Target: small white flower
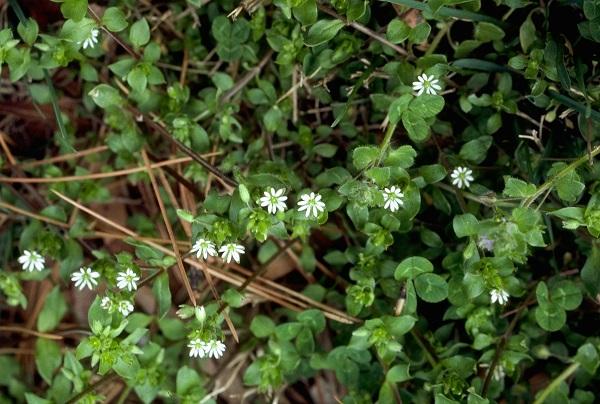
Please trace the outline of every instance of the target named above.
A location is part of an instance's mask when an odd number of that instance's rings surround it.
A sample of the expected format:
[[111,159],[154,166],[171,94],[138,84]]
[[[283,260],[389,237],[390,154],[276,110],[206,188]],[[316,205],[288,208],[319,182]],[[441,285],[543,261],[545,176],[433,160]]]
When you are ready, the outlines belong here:
[[90,35],[83,42],[83,49],[92,48],[98,43],[99,30],[97,28],[93,28],[90,32]]
[[204,306],[196,306],[194,312],[196,319],[201,323],[203,323],[205,321],[206,317],[206,312]]
[[190,341],[188,345],[190,349],[189,356],[191,357],[195,357],[204,358],[206,355],[206,346],[207,344],[199,338]]
[[493,375],[494,379],[498,381],[502,380],[505,376],[506,375],[505,370],[503,366],[499,364],[497,364],[497,365],[494,369]]
[[420,76],[418,76],[418,80],[412,83],[413,87],[413,91],[415,91],[418,93],[415,95],[419,96],[425,92],[431,95],[436,95],[438,91],[442,89],[439,85],[439,80],[432,75],[428,76],[424,73]]
[[219,252],[222,253],[222,258],[229,264],[233,258],[236,263],[240,263],[240,254],[245,254],[245,247],[234,243],[229,243],[220,247]]
[[309,194],[305,194],[301,196],[301,201],[298,202],[298,211],[306,211],[304,216],[309,217],[311,215],[318,218],[319,212],[323,212],[325,208],[325,203],[321,202],[322,196],[317,193],[312,192]]
[[137,289],[137,284],[136,282],[140,280],[139,276],[135,272],[128,267],[125,272],[119,272],[116,279],[118,283],[117,282],[117,287],[121,289],[127,288],[129,292]]
[[196,252],[196,257],[199,258],[203,257],[205,261],[209,256],[214,256],[217,254],[215,248],[215,244],[209,240],[201,238],[196,241],[191,250],[192,253]]
[[457,167],[452,171],[451,176],[452,180],[452,184],[456,186],[460,189],[469,187],[472,181],[474,181],[473,173],[471,169],[464,167]]
[[392,212],[397,211],[400,207],[404,205],[403,199],[404,195],[398,187],[394,186],[390,188],[385,188],[383,192],[383,196],[385,203],[383,208],[388,209]]
[[480,236],[477,243],[478,245],[482,250],[493,251],[494,245],[494,240],[488,237],[490,236],[486,235],[483,235],[481,236]]
[[281,188],[276,191],[272,186],[269,191],[264,191],[264,196],[259,199],[260,206],[267,207],[267,211],[271,214],[276,214],[278,210],[284,212],[287,207],[285,202],[288,198],[284,195],[285,189]]
[[18,262],[22,265],[22,269],[31,272],[34,270],[41,271],[44,269],[45,262],[45,258],[40,255],[37,251],[32,251],[24,250],[22,255],[18,258]]
[[94,271],[89,267],[82,267],[79,271],[72,274],[70,279],[75,283],[75,287],[79,288],[79,290],[83,290],[83,288],[87,286],[91,290],[98,285],[96,278],[100,277],[99,273]]
[[110,297],[106,296],[104,296],[101,301],[101,304],[100,304],[102,308],[110,312],[114,311],[113,310],[113,301]]
[[122,300],[118,302],[117,309],[122,315],[126,317],[127,316],[134,310],[134,306],[133,305],[130,301],[126,300]]
[[509,295],[505,290],[501,289],[492,289],[490,292],[491,301],[492,303],[496,303],[496,302],[501,305],[503,305],[507,303],[509,296]]
[[218,359],[223,356],[224,353],[226,349],[226,345],[221,341],[217,340],[212,340],[205,344],[205,353],[207,357],[212,358]]

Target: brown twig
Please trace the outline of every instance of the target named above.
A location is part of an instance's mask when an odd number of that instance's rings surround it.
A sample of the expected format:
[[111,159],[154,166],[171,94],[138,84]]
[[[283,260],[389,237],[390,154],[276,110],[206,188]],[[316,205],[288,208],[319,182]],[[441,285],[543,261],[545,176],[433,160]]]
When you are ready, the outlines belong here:
[[63,340],[62,336],[46,333],[40,332],[26,328],[18,326],[0,326],[0,332],[11,333],[16,333],[30,335],[41,338],[53,340]]
[[155,195],[156,199],[158,203],[168,235],[172,245],[180,274],[181,280],[193,305],[196,306],[197,304],[196,300],[184,267],[183,263],[173,231],[172,227],[167,214],[166,209],[162,200],[156,179],[152,170],[151,165],[145,150],[143,148],[141,152]]

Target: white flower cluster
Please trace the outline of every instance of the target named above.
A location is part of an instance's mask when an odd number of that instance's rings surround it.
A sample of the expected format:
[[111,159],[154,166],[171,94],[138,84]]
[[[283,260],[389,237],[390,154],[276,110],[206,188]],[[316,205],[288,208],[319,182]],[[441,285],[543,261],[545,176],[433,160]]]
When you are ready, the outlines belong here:
[[[76,288],[82,291],[85,287],[92,291],[98,284],[98,278],[100,278],[100,273],[89,267],[81,267],[78,271],[71,274],[71,280]],[[45,266],[45,258],[35,250],[24,250],[18,261],[21,265],[23,270],[31,272],[35,270],[42,271]],[[127,300],[119,300],[106,296],[101,299],[101,307],[111,312],[118,311],[125,317],[134,310],[133,304]],[[117,287],[122,290],[127,289],[129,292],[137,290],[138,282],[141,278],[130,267],[125,270],[117,274]]]
[[189,342],[188,346],[190,349],[189,356],[195,358],[213,358],[218,359],[223,356],[226,349],[226,345],[222,341],[218,340],[209,340],[207,343],[200,338],[195,338]]
[[[191,250],[192,253],[196,253],[197,258],[202,258],[206,260],[209,256],[213,257],[217,255],[216,245],[211,241],[200,237],[194,244]],[[240,263],[240,254],[245,254],[245,247],[235,243],[228,243],[221,246],[218,250],[221,254],[222,259],[229,263],[233,259],[236,263]]]
[[108,296],[104,296],[101,301],[101,307],[106,310],[110,313],[117,311],[125,317],[129,315],[134,309],[133,303],[128,300],[122,299],[119,300],[112,298]]
[[493,303],[497,303],[501,305],[505,305],[508,301],[509,296],[508,292],[503,289],[492,289],[490,292],[490,296],[492,304]]
[[[257,202],[262,207],[266,207],[268,212],[275,215],[278,211],[283,213],[287,208],[286,201],[288,198],[283,188],[276,190],[272,187],[263,193],[264,196],[260,198]],[[319,213],[325,211],[325,204],[322,200],[322,196],[318,193],[311,192],[310,194],[303,194],[297,204],[299,212],[304,211],[307,218],[311,216],[318,217]]]
[[[89,267],[83,267],[78,272],[74,272],[71,276],[71,279],[79,290],[82,290],[86,287],[92,291],[98,284],[97,278],[101,277],[99,272],[94,271]],[[132,269],[128,268],[126,270],[118,273],[116,278],[117,282],[117,287],[122,290],[126,289],[131,292],[137,290],[137,283],[141,278]]]

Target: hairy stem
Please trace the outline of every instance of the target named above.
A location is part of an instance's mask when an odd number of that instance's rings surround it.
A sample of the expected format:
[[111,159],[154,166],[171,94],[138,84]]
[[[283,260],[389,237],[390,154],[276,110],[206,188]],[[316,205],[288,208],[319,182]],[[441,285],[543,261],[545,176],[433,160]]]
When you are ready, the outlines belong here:
[[534,402],[534,404],[543,404],[548,397],[558,386],[575,372],[579,368],[580,364],[578,363],[572,363],[548,385]]

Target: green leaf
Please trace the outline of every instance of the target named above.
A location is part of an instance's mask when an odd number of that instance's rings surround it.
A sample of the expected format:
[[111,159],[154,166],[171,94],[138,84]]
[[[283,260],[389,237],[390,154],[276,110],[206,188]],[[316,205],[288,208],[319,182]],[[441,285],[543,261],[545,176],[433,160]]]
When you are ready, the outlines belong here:
[[412,279],[419,275],[424,273],[433,272],[433,266],[431,262],[425,258],[418,256],[413,256],[405,259],[399,264],[395,270],[394,275],[395,279],[399,280],[404,279]]
[[186,366],[183,366],[178,370],[176,378],[176,392],[179,397],[184,397],[189,394],[193,394],[194,390],[198,390],[198,387],[202,385],[202,380],[196,371]]
[[335,37],[335,36],[344,25],[344,24],[341,20],[337,20],[322,19],[312,25],[307,34],[305,38],[305,44],[310,47],[317,46],[327,42]]
[[478,233],[478,220],[473,214],[467,213],[468,214],[459,215],[455,216],[453,220],[453,228],[455,233],[458,238],[463,237],[475,235]]
[[313,335],[309,327],[301,329],[296,338],[296,342],[295,344],[297,349],[300,354],[305,355],[311,354],[315,349],[315,343]]
[[[581,182],[579,174],[573,169],[554,179],[555,183],[555,187],[559,197],[566,202],[572,203],[576,201],[585,188],[585,184]],[[561,172],[568,166],[564,163],[555,163],[548,172],[548,176],[551,177]]]
[[600,250],[595,243],[581,271],[581,278],[589,294],[594,298],[600,293]]
[[390,124],[395,124],[400,121],[403,113],[407,110],[409,105],[411,101],[414,97],[410,94],[405,94],[395,99],[390,105],[388,114],[389,116]]
[[353,164],[357,170],[362,170],[366,168],[376,161],[380,155],[380,151],[378,147],[372,146],[359,146],[353,150],[352,158],[353,160]]
[[412,378],[409,372],[409,364],[400,364],[396,365],[389,369],[386,375],[386,381],[393,383],[398,383],[403,382]]
[[460,157],[464,159],[472,162],[476,164],[479,164],[484,161],[487,156],[487,153],[492,144],[493,140],[492,136],[482,136],[466,143],[462,146],[459,153]]
[[241,57],[242,53],[242,46],[247,40],[250,34],[250,29],[247,20],[239,19],[232,23],[225,15],[220,15],[213,20],[211,31],[217,42],[217,54],[225,61],[232,61]]
[[177,209],[176,212],[179,218],[180,218],[190,223],[192,223],[194,220],[194,215],[190,212],[186,210],[182,209]]
[[250,330],[256,337],[260,338],[264,338],[274,333],[275,329],[275,324],[269,317],[262,315],[258,315],[253,318],[250,326]]
[[402,115],[402,122],[405,129],[406,129],[411,140],[417,143],[423,142],[428,138],[429,134],[429,128],[425,120],[421,117],[419,113],[412,110],[410,110]]
[[416,322],[417,318],[407,315],[403,315],[399,316],[387,316],[383,317],[386,328],[393,337],[399,338],[403,335],[409,332],[413,327]]
[[417,115],[423,118],[428,118],[436,115],[443,110],[445,103],[443,97],[438,95],[422,94],[423,95],[414,98],[410,104],[410,109]]
[[106,108],[114,106],[118,106],[122,103],[122,99],[118,91],[114,88],[106,84],[100,84],[92,89],[89,93],[90,96],[95,103],[102,108]]
[[316,1],[314,0],[304,0],[297,6],[293,7],[292,12],[295,18],[303,25],[307,25],[314,24],[317,20],[318,11]]
[[17,30],[19,34],[28,45],[33,45],[38,35],[39,27],[36,21],[31,18],[29,18],[26,23],[20,22],[17,27]]
[[427,184],[433,184],[438,182],[442,180],[446,177],[447,173],[444,167],[440,164],[434,164],[430,165],[425,165],[418,168],[418,174],[423,177],[423,178]]
[[560,306],[565,310],[574,310],[579,307],[583,299],[581,291],[577,285],[573,282],[568,280],[563,280],[553,285],[550,294],[551,300]]
[[499,27],[497,25],[486,22],[481,22],[476,25],[475,32],[475,39],[476,39],[482,42],[494,41],[501,40],[505,35],[504,31]]
[[327,143],[317,144],[313,149],[314,153],[315,153],[323,157],[330,158],[334,156],[338,148],[336,145]]
[[413,147],[409,145],[404,145],[394,149],[390,150],[385,160],[385,165],[403,168],[409,168],[414,164],[414,160],[417,154]]
[[324,330],[326,325],[326,321],[324,315],[320,310],[314,309],[310,309],[302,312],[298,315],[297,320],[307,326],[312,330],[314,334],[318,334]]
[[592,20],[598,17],[600,17],[600,3],[596,0],[584,0],[583,3],[583,11],[585,16],[588,20]]
[[595,346],[588,342],[578,348],[577,353],[574,358],[575,362],[579,363],[589,374],[594,375],[600,364],[600,358],[597,350]]
[[137,66],[132,69],[127,76],[127,82],[131,87],[135,91],[139,93],[143,92],[147,86],[147,78],[146,74],[144,70],[141,66]]
[[128,25],[125,15],[121,9],[117,7],[110,7],[106,9],[106,10],[102,18],[102,22],[106,27],[110,31],[115,32],[119,32],[125,29]]
[[52,382],[54,371],[62,364],[62,358],[60,346],[56,342],[46,339],[40,338],[36,340],[35,351],[35,361],[38,372],[43,379],[45,381],[50,385]]
[[553,303],[549,303],[543,306],[542,305],[538,306],[535,310],[535,315],[536,321],[541,328],[547,331],[552,332],[558,331],[562,328],[566,321],[566,312],[557,304]]
[[509,197],[517,197],[524,198],[528,197],[532,195],[536,192],[536,186],[528,183],[522,180],[512,177],[508,176],[504,176],[505,186],[503,194]]
[[244,295],[234,288],[228,288],[222,296],[223,301],[227,303],[228,305],[232,307],[237,308],[242,306],[244,302]]
[[79,21],[84,18],[87,12],[88,0],[65,0],[61,6],[61,11],[65,18],[74,20],[75,21]]
[[45,299],[44,305],[37,319],[37,329],[41,332],[45,332],[53,330],[60,322],[67,310],[67,305],[61,292],[60,286],[55,286]]
[[144,17],[133,24],[130,29],[129,36],[130,41],[135,48],[139,48],[145,45],[149,42],[150,38],[150,31],[149,24]]
[[520,26],[519,36],[520,42],[523,52],[527,53],[530,47],[536,39],[536,29],[530,16],[528,16],[524,23]]
[[346,10],[346,17],[350,22],[355,21],[362,17],[366,13],[367,7],[369,3],[367,0],[349,0]]
[[412,28],[409,34],[409,40],[414,43],[421,43],[427,40],[431,31],[431,26],[426,22],[422,22],[413,28]]
[[169,278],[168,273],[164,272],[157,277],[154,281],[152,289],[158,305],[158,313],[159,319],[163,318],[168,312],[171,307],[171,292],[169,286]]
[[396,18],[388,23],[386,34],[388,40],[393,43],[396,44],[402,43],[404,41],[408,38],[411,30],[409,26],[403,21]]
[[420,298],[430,303],[437,303],[447,298],[448,294],[448,285],[442,277],[436,274],[430,273],[426,273],[420,275],[415,278],[415,288]]
[[25,397],[27,402],[27,404],[53,404],[53,401],[42,398],[32,393],[27,392],[29,393],[25,393]]
[[272,106],[263,116],[263,121],[265,128],[268,132],[275,132],[281,125],[283,121],[284,116],[281,110],[278,106]]
[[[277,338],[284,341],[288,341],[296,337],[300,331],[304,326],[304,325],[298,322],[288,322],[275,327],[275,334]],[[252,332],[252,327],[251,330]]]

